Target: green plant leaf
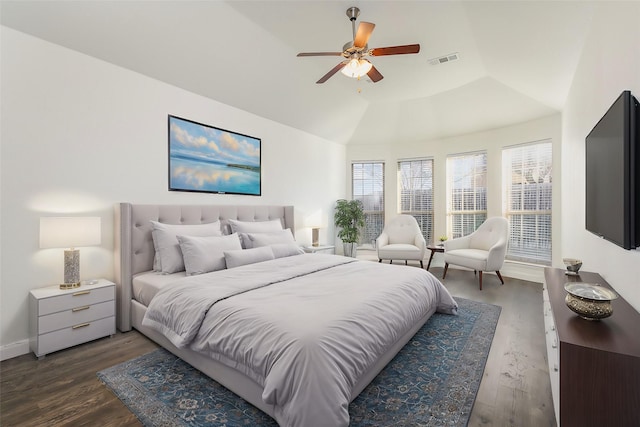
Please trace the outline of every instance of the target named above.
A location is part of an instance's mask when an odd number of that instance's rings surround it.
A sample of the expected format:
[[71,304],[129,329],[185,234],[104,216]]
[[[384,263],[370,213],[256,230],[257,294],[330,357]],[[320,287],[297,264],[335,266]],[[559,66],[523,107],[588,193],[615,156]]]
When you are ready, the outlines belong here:
[[365,219],[362,202],[359,200],[353,200],[339,199],[336,204],[334,216],[334,223],[339,229],[338,236],[344,243],[354,243],[358,242],[361,230],[365,224],[364,219]]

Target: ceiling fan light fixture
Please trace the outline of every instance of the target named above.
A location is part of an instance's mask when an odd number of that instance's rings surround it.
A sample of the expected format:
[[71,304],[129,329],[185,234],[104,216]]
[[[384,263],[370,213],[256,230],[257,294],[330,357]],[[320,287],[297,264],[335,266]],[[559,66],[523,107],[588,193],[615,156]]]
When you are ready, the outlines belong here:
[[349,61],[341,70],[344,75],[351,78],[359,78],[367,74],[372,68],[372,64],[368,61],[364,59],[360,59],[354,58]]

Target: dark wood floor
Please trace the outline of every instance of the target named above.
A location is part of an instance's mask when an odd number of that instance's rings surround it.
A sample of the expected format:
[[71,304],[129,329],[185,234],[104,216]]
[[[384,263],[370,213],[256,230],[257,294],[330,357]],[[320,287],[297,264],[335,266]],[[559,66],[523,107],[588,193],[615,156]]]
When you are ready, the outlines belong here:
[[32,353],[0,362],[0,425],[4,427],[19,426],[141,426],[140,421],[97,379],[96,372],[156,349],[157,345],[136,331],[127,333],[117,333],[113,338],[105,338],[48,355],[40,361]]
[[[470,419],[469,426],[556,426],[548,369],[542,307],[542,284],[504,277],[505,284],[501,286],[498,277],[492,274],[484,274],[482,292],[478,288],[478,283],[472,271],[456,270],[450,268],[443,283],[454,296],[500,305],[502,309],[483,377]],[[442,277],[442,268],[432,268],[431,270],[438,278]]]
[[[554,414],[547,368],[545,342],[542,314],[542,285],[505,277],[505,286],[500,286],[497,277],[486,274],[483,283],[483,291],[479,291],[472,272],[450,269],[444,284],[454,296],[487,302],[502,306],[502,311],[478,395],[471,416],[469,426],[555,426]],[[118,399],[98,381],[96,372],[153,350],[157,346],[137,332],[133,331],[54,353],[39,361],[31,354],[0,362],[0,425],[4,427],[15,426],[140,426],[139,422]],[[431,268],[434,274],[441,278],[442,268]]]

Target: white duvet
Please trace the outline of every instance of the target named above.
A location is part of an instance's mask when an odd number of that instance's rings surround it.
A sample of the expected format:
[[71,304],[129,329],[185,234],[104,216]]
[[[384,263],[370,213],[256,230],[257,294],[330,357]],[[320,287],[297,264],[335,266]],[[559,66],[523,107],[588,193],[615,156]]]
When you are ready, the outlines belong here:
[[162,289],[150,303],[142,324],[162,333],[178,348],[188,347],[218,360],[243,372],[264,387],[262,397],[265,403],[275,406],[275,418],[281,426],[347,426],[349,422],[348,406],[356,383],[384,352],[435,306],[438,312],[454,314],[458,306],[446,289],[434,276],[422,269],[397,265],[382,264],[325,254],[308,254],[274,260],[182,279]]

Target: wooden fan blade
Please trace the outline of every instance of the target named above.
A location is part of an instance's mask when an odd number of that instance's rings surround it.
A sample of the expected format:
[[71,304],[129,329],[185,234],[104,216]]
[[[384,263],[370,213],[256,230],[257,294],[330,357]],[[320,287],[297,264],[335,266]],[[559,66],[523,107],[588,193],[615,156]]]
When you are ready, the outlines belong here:
[[299,53],[298,52],[297,57],[318,56],[341,56],[343,52],[305,52],[303,53]]
[[360,22],[357,32],[355,36],[353,46],[361,48],[366,46],[368,41],[375,26],[375,24],[367,22]]
[[346,64],[347,63],[341,62],[332,69],[316,82],[316,84],[321,84],[325,82],[336,73],[343,68]]
[[403,54],[412,54],[419,53],[420,49],[420,44],[413,44],[411,45],[406,45],[389,47],[377,48],[371,49],[370,55],[374,56],[392,55]]
[[370,70],[367,74],[370,79],[375,83],[379,81],[384,78],[382,74],[374,67],[376,66],[372,66],[372,68]]

